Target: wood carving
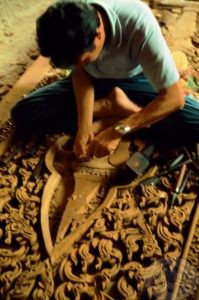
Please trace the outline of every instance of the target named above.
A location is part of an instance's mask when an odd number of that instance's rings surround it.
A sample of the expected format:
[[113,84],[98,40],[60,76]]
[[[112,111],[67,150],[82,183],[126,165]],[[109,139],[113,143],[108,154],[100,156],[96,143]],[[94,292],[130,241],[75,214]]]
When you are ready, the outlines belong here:
[[61,147],[69,140],[68,136],[61,137],[55,144],[54,143],[47,153],[45,159],[46,165],[48,169],[51,173],[45,186],[44,189],[42,197],[41,210],[41,225],[43,236],[44,241],[47,252],[50,256],[53,247],[52,242],[49,223],[49,212],[50,202],[52,198],[54,191],[61,179],[61,175],[57,172],[53,164],[55,157],[56,154]]
[[[197,179],[192,173],[189,177],[185,189],[177,195],[176,200],[172,209],[170,204],[179,171],[174,171],[170,174],[161,178],[157,185],[149,184],[142,184],[143,180],[158,173],[157,166],[151,168],[142,176],[135,178],[127,185],[112,185],[112,179],[119,174],[123,160],[118,153],[102,159],[94,159],[88,162],[80,162],[75,159],[71,149],[71,137],[63,135],[59,136],[46,136],[45,140],[32,157],[26,154],[31,149],[31,145],[27,145],[12,156],[8,146],[2,156],[4,160],[0,166],[0,237],[1,241],[0,252],[0,299],[92,299],[96,300],[133,299],[165,299],[171,295],[172,287],[177,294],[177,285],[171,287],[170,277],[174,276],[181,257],[192,266],[190,273],[183,267],[185,274],[189,279],[184,284],[186,294],[190,295],[194,276],[198,274],[198,235],[192,234],[194,245],[186,238],[188,229],[191,225],[198,197],[197,193],[198,185]],[[45,157],[45,168],[41,169],[39,174],[35,170]],[[129,143],[120,146],[120,151],[124,151],[127,158]],[[188,249],[193,247],[193,251],[188,254]],[[179,295],[183,295],[180,284]],[[199,229],[194,222],[193,227]]]

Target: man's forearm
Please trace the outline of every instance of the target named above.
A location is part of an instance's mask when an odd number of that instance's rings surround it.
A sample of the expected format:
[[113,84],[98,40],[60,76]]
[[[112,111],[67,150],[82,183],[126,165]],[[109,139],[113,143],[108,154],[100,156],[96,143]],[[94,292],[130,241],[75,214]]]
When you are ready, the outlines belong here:
[[146,127],[155,123],[166,117],[170,114],[176,111],[181,108],[184,104],[184,96],[181,88],[179,85],[179,83],[175,83],[174,85],[169,88],[164,90],[151,102],[145,107],[138,112],[122,120],[122,124],[123,123],[129,126],[133,131],[136,130]]
[[73,72],[72,77],[74,93],[76,98],[78,117],[78,127],[85,126],[92,126],[93,117],[94,97],[94,90],[92,78],[83,70],[81,69],[75,69]]

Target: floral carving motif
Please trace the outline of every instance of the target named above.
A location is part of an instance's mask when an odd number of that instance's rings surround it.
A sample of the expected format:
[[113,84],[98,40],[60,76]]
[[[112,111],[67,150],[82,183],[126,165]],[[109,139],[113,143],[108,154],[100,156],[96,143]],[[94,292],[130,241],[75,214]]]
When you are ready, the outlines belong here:
[[[32,157],[23,156],[23,151],[5,164],[0,166],[0,238],[1,242],[0,251],[0,297],[15,299],[92,299],[97,300],[132,299],[166,299],[169,288],[169,276],[175,269],[177,264],[176,259],[181,257],[186,247],[185,231],[189,228],[197,199],[197,193],[198,183],[194,176],[190,176],[185,190],[177,195],[176,202],[173,208],[169,207],[177,171],[168,177],[162,177],[160,182],[156,185],[143,185],[142,181],[146,174],[126,185],[120,186],[111,185],[113,177],[118,174],[119,169],[109,164],[109,159],[81,163],[76,161],[65,144],[71,138],[64,135],[60,137],[47,137],[46,144]],[[56,200],[55,193],[61,183],[67,183],[66,177],[66,168],[70,168],[73,178],[73,185],[72,193],[68,196],[63,198],[61,217],[56,227],[56,231],[52,235],[50,224],[51,202]],[[192,248],[196,251],[187,256],[190,264],[194,265],[198,272],[198,260],[195,254],[198,249],[198,237],[194,235]],[[33,172],[44,154],[47,169],[47,173],[42,170],[40,175],[34,178]],[[191,284],[187,281],[186,288],[189,294]],[[194,275],[190,271],[189,278],[191,283]],[[40,230],[40,211],[41,217],[42,230]],[[9,149],[6,158],[10,158]],[[179,296],[183,292],[179,288]],[[46,246],[46,252],[42,250]],[[149,170],[150,175],[154,172]]]

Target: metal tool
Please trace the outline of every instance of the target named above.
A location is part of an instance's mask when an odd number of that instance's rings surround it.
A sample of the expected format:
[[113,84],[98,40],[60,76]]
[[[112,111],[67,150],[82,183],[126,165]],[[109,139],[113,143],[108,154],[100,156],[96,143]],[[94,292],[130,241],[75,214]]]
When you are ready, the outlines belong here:
[[149,177],[141,181],[140,184],[145,185],[153,184],[153,185],[157,184],[161,181],[161,177],[166,175],[175,170],[179,167],[183,165],[182,164],[186,163],[186,164],[190,162],[190,160],[185,160],[187,161],[183,162],[182,161],[184,157],[184,155],[183,153],[178,156],[178,157],[173,160],[167,168],[158,174],[154,176]]
[[150,163],[150,157],[151,159],[153,152],[154,154],[155,146],[152,144],[144,148],[143,151],[139,152],[139,151],[134,152],[131,156],[126,162],[125,164],[138,175],[140,175],[149,167]]
[[176,199],[178,195],[182,190],[182,183],[185,188],[186,183],[183,183],[184,177],[185,179],[185,175],[187,168],[187,166],[184,162],[181,167],[180,173],[178,178],[177,182],[173,195],[171,202],[171,209],[172,209]]
[[39,160],[39,161],[36,166],[31,176],[32,179],[36,180],[40,177],[42,169],[43,169],[45,159],[45,155],[42,155]]

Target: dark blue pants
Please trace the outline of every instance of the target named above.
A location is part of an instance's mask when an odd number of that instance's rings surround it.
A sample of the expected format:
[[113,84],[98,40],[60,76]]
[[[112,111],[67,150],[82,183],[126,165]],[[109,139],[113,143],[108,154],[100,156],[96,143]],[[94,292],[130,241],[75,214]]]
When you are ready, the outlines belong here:
[[[77,127],[77,116],[76,105],[72,86],[71,77],[54,82],[31,93],[26,97],[17,103],[11,110],[11,115],[18,129],[28,133],[39,133],[43,134],[48,133],[52,133],[64,131],[71,134],[75,134]],[[181,143],[192,143],[199,142],[199,103],[187,96],[185,106],[181,109],[168,117],[152,125],[150,129],[143,130],[144,134],[157,140],[168,140]],[[130,79],[119,80],[113,79],[94,79],[95,93],[95,99],[97,99],[105,96],[111,91],[113,87],[117,86],[124,90],[129,97],[138,104],[144,106],[152,100],[158,94],[144,76],[140,75]]]

